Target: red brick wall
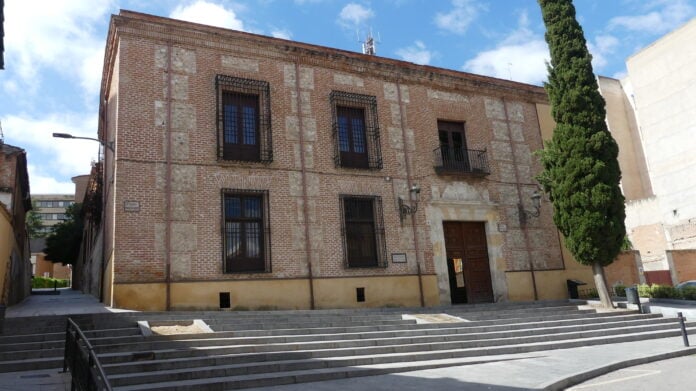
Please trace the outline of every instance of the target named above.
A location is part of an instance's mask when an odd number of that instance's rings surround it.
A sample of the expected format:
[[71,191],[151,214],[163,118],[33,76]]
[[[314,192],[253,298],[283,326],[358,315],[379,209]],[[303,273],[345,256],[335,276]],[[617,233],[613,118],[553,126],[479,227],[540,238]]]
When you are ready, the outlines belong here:
[[619,254],[612,264],[604,268],[606,281],[609,286],[620,285],[629,286],[639,284],[640,280],[636,263],[637,251],[626,251]]
[[[173,180],[172,244],[173,274],[175,280],[220,280],[256,278],[299,278],[307,276],[301,184],[301,167],[296,149],[300,142],[287,123],[298,115],[294,63],[299,62],[305,144],[312,151],[306,158],[310,229],[314,275],[327,277],[377,275],[399,275],[415,273],[414,264],[392,264],[382,269],[346,269],[343,264],[339,203],[340,193],[382,196],[387,253],[407,253],[409,259],[425,259],[425,273],[434,273],[432,238],[425,237],[426,217],[423,207],[415,214],[420,252],[416,257],[409,218],[402,227],[397,210],[397,197],[405,194],[406,173],[404,154],[408,156],[413,181],[421,186],[422,207],[432,200],[432,189],[444,190],[453,184],[466,183],[499,207],[500,222],[510,228],[503,246],[509,270],[526,269],[531,257],[537,270],[562,268],[558,238],[547,203],[540,218],[528,220],[528,242],[517,240],[523,234],[517,217],[518,185],[524,201],[535,187],[533,177],[541,168],[531,152],[542,147],[534,103],[545,101],[541,88],[383,59],[375,60],[331,49],[306,51],[307,45],[288,46],[287,42],[213,29],[216,35],[173,29],[160,36],[159,26],[149,27],[134,20],[118,18],[117,52],[109,92],[107,138],[116,137],[116,172],[112,173],[107,155],[107,256],[114,236],[115,282],[153,282],[165,279],[165,192],[167,123],[167,78],[173,81],[171,131],[175,137],[172,162]],[[270,82],[274,160],[271,164],[218,162],[214,78],[217,73]],[[273,273],[225,275],[222,271],[221,196],[222,188],[269,190]],[[383,170],[336,169],[333,160],[332,117],[328,94],[337,90],[377,96]],[[492,174],[486,178],[456,178],[436,176],[433,167],[433,150],[438,146],[437,119],[466,122],[468,148],[486,149]],[[465,102],[431,97],[430,90],[461,96]],[[168,50],[164,38],[174,40],[170,76],[167,71]],[[513,112],[498,118],[489,112],[492,104]],[[397,79],[402,86],[401,108],[393,93]],[[503,168],[517,165],[525,166],[511,175],[502,176]],[[241,66],[226,65],[226,56],[244,59]],[[507,126],[508,136],[494,135],[493,126]],[[139,211],[124,211],[124,202],[138,202]],[[406,153],[402,141],[403,128],[407,134]],[[312,124],[316,124],[316,134],[309,134]],[[400,110],[404,111],[405,124],[401,124]],[[518,254],[528,257],[515,261]]]
[[667,250],[671,255],[672,260],[676,273],[678,282],[681,282],[691,280],[696,280],[696,250]]

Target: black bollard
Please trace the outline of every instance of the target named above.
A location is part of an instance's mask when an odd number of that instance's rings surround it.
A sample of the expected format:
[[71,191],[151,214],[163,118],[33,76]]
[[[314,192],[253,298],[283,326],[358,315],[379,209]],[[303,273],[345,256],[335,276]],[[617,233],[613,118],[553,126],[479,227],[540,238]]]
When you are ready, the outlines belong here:
[[55,292],[57,289],[57,280],[54,280],[53,282],[54,288],[53,286]]
[[685,320],[687,320],[683,317],[682,312],[678,312],[678,316],[680,324],[683,339],[684,345],[685,347],[689,347],[688,335],[686,329],[685,324]]

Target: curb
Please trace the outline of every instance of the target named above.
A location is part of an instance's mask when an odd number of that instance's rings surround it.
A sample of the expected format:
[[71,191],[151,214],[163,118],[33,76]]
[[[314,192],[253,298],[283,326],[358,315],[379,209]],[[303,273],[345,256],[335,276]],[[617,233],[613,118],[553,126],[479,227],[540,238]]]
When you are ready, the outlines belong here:
[[550,391],[563,390],[567,388],[614,371],[630,367],[663,360],[696,354],[696,347],[689,347],[680,350],[626,360],[622,361],[618,361],[586,371],[579,372],[562,379],[547,383],[540,388],[541,390]]

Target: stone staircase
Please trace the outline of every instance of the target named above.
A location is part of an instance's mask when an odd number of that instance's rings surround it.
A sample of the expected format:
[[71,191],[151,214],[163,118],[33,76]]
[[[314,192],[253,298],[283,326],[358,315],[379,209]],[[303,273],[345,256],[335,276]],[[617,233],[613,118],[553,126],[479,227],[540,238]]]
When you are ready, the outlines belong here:
[[[631,311],[599,313],[565,302],[494,304],[421,309],[324,310],[314,311],[129,313],[84,315],[73,317],[92,344],[112,386],[118,390],[234,389],[355,377],[510,359],[512,354],[678,336],[680,332],[677,320],[653,314],[641,314]],[[50,317],[37,324],[37,317],[32,324],[8,318],[4,335],[0,336],[0,372],[62,367],[65,317]],[[202,318],[214,333],[142,336],[137,320],[183,322]],[[403,313],[418,314],[444,313],[462,320],[448,323],[418,323],[413,319],[402,319]],[[691,333],[696,329],[696,323],[687,323]]]

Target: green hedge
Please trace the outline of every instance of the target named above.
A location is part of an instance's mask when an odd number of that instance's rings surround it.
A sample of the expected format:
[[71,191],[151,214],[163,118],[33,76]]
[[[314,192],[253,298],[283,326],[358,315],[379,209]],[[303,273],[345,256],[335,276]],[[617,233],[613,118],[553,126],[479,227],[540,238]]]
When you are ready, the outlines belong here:
[[686,287],[679,289],[671,286],[654,284],[649,286],[645,284],[638,285],[638,293],[640,297],[657,298],[679,299],[692,300],[696,300],[696,287]]
[[618,297],[625,297],[626,295],[625,291],[626,287],[623,285],[615,285],[614,288],[615,295]]
[[56,287],[60,288],[69,286],[69,280],[61,279],[56,279],[48,277],[35,276],[32,280],[32,288],[54,288],[54,282],[57,282]]

